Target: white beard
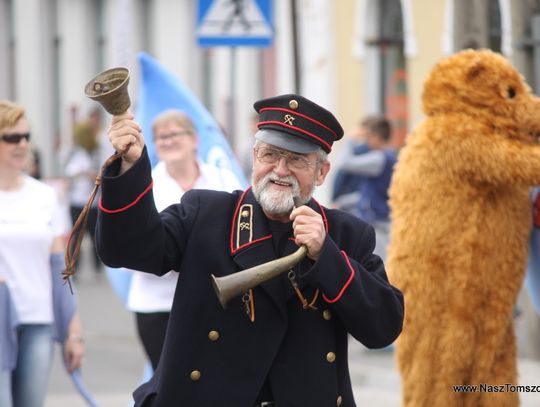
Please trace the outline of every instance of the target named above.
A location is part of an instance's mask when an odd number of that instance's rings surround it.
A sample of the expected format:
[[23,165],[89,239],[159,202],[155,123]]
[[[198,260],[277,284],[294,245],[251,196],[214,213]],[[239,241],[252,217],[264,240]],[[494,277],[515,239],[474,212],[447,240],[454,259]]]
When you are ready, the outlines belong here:
[[[274,215],[282,215],[289,214],[294,207],[294,197],[300,197],[300,187],[297,179],[292,176],[280,177],[272,173],[268,173],[256,184],[253,185],[253,192],[255,197],[261,206],[264,212]],[[276,181],[291,184],[291,190],[281,191],[273,190],[269,185],[271,181]],[[302,204],[306,203],[310,199],[310,195],[307,199],[301,199]]]

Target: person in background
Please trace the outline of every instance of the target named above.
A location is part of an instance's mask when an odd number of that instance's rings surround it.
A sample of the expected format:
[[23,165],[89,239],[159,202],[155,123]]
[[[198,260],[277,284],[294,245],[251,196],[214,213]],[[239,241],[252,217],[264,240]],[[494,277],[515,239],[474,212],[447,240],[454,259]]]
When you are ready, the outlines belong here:
[[[96,113],[92,112],[88,120],[77,123],[74,127],[73,133],[74,141],[74,146],[67,160],[64,170],[64,175],[69,179],[68,199],[69,197],[69,209],[72,222],[74,224],[83,210],[91,194],[94,187],[96,178],[100,170],[102,157],[102,151],[99,144],[99,129],[98,120]],[[89,209],[85,231],[90,235],[93,247],[92,256],[93,264],[95,272],[98,273],[102,271],[102,264],[97,253],[95,246],[95,228],[97,217],[97,202],[99,198],[96,198]]]
[[[367,116],[361,123],[360,138],[364,139],[368,150],[356,155],[351,149],[343,158],[339,166],[339,170],[346,174],[359,177],[357,188],[357,198],[353,213],[366,222],[372,224],[375,230],[377,242],[375,251],[384,261],[389,240],[390,214],[388,199],[388,193],[394,166],[397,160],[397,152],[389,144],[392,132],[391,123],[384,116]],[[337,204],[339,208],[339,199]]]
[[32,148],[31,151],[28,164],[27,173],[34,178],[40,180],[42,179],[41,156],[40,151],[36,148]]
[[94,135],[95,133],[99,151],[92,154],[96,155],[100,158],[97,160],[100,164],[99,170],[102,164],[112,155],[115,153],[107,138],[107,134],[103,127],[103,115],[104,109],[100,106],[96,106],[89,112],[87,123],[91,128]]
[[527,272],[525,279],[525,286],[527,289],[534,308],[538,316],[540,316],[540,187],[536,186],[531,192],[533,222],[529,243],[529,250]]
[[[359,189],[363,176],[350,173],[338,168],[333,181],[331,198],[334,207],[351,213],[356,214],[356,207],[358,203]],[[357,155],[365,153],[369,151],[369,147],[366,142],[365,137],[365,133],[362,128],[362,120],[347,136],[346,144],[343,146],[341,155],[337,160],[338,163],[343,162],[352,155]]]
[[[252,187],[244,191],[229,192],[192,189],[184,194],[181,201],[158,213],[154,202],[150,162],[140,126],[129,112],[113,117],[108,137],[121,158],[104,169],[96,237],[101,258],[110,267],[126,267],[161,275],[173,270],[179,274],[161,359],[152,378],[133,393],[137,407],[200,406],[268,407],[273,406],[355,406],[348,365],[348,345],[349,334],[369,348],[381,348],[391,343],[401,333],[404,311],[402,294],[388,282],[383,262],[372,252],[375,244],[373,227],[346,212],[325,208],[312,198],[315,187],[323,184],[330,168],[328,157],[334,141],[342,139],[343,129],[332,113],[303,96],[290,94],[259,100],[253,105],[259,116],[253,151]],[[241,270],[297,252],[303,245],[306,256],[289,270],[231,299],[224,309],[214,291],[211,276],[231,276]]]
[[[177,110],[168,110],[157,116],[153,122],[152,131],[155,148],[159,161],[152,172],[154,198],[157,210],[161,211],[170,205],[178,203],[185,192],[192,189],[204,189],[221,190],[230,192],[241,188],[241,184],[230,170],[218,168],[200,161],[197,157],[198,136],[192,121],[184,112]],[[148,273],[134,272],[128,296],[127,307],[135,313],[138,334],[153,369],[157,368],[164,340],[175,290],[178,280],[178,273],[172,271],[161,277]]]
[[80,367],[84,351],[80,319],[75,309],[74,297],[62,281],[62,272],[64,268],[63,237],[61,211],[55,191],[50,187],[26,174],[30,150],[30,128],[23,107],[8,101],[0,101],[0,407],[39,407],[44,405],[53,353],[53,338],[63,344],[63,355],[67,368],[71,372]]

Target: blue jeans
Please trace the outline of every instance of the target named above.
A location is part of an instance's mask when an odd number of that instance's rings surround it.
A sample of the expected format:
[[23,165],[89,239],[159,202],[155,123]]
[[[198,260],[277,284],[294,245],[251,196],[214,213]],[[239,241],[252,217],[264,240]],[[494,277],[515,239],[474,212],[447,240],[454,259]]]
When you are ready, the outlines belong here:
[[40,407],[44,405],[52,363],[53,347],[52,328],[50,324],[22,324],[17,327],[18,351],[16,367],[12,372],[0,370],[0,407]]

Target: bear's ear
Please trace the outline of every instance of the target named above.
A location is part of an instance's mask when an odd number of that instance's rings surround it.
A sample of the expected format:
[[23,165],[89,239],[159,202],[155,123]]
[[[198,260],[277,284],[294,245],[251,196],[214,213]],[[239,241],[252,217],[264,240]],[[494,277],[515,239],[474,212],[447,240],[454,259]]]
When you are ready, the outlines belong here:
[[478,59],[471,61],[471,62],[467,68],[466,75],[466,79],[469,81],[473,81],[479,77],[486,69],[487,68],[484,63],[479,59]]

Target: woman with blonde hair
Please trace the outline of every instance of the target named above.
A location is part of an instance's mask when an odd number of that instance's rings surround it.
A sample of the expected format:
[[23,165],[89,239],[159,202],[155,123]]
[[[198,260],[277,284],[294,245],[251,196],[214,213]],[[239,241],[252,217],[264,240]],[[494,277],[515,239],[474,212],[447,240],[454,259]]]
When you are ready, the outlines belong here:
[[56,192],[49,186],[26,174],[30,148],[30,128],[23,107],[8,101],[0,101],[0,356],[0,406],[5,407],[38,407],[44,404],[52,361],[54,338],[63,344],[65,364],[71,372],[80,367],[84,350],[82,341],[80,320],[75,310],[74,298],[67,287],[62,285],[62,273],[64,266],[63,222]]

